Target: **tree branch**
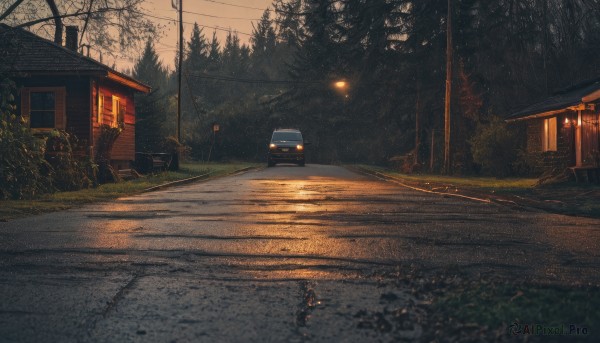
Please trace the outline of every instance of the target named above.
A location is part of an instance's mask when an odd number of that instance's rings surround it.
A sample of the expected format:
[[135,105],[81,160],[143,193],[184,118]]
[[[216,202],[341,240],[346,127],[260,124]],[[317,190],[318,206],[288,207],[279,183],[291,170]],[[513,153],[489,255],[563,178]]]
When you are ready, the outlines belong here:
[[127,8],[103,8],[95,11],[73,13],[56,16],[52,16],[38,19],[20,24],[13,27],[14,28],[18,28],[29,27],[41,23],[56,19],[57,18],[61,19],[81,16],[95,14],[117,11],[122,11]]
[[14,4],[9,7],[4,13],[0,15],[0,21],[4,19],[14,11],[24,0],[16,0]]
[[94,1],[95,0],[90,0],[90,4],[88,8],[88,14],[85,19],[84,25],[80,36],[80,40],[78,46],[81,46],[85,32],[87,28],[91,15],[90,15]]
[[55,23],[55,32],[54,41],[55,43],[60,45],[62,42],[62,21],[58,9],[54,0],[45,0],[48,5],[53,15],[53,19]]

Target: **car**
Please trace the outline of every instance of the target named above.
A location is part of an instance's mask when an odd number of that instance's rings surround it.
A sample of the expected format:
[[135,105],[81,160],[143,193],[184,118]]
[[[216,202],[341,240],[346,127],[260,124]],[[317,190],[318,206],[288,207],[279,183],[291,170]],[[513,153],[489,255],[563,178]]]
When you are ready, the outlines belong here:
[[268,153],[268,167],[272,167],[279,163],[294,163],[304,167],[305,164],[305,158],[304,147],[306,144],[303,139],[301,132],[296,129],[275,129],[273,132],[269,146]]

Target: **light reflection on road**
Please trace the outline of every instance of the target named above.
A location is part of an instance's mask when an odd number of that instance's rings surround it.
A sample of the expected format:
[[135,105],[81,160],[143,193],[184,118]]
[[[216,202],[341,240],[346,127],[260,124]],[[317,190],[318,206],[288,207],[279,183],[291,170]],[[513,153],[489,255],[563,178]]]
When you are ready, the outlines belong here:
[[405,189],[391,184],[359,176],[339,167],[309,165],[305,168],[283,166],[121,199],[108,203],[7,223],[0,223],[11,236],[11,249],[19,251],[46,249],[71,250],[96,249],[96,257],[116,251],[122,254],[148,260],[169,258],[175,262],[182,258],[200,263],[214,263],[239,270],[251,277],[293,278],[330,277],[368,272],[381,267],[416,264],[436,268],[454,268],[481,273],[522,274],[533,278],[558,281],[564,279],[599,282],[597,269],[600,264],[600,220],[515,211],[507,207],[446,198]]

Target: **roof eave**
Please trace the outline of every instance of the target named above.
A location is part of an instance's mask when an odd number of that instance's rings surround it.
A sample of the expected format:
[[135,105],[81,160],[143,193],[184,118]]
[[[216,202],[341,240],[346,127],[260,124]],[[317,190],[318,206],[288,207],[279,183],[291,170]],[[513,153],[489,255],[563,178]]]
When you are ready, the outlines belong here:
[[40,70],[16,70],[9,72],[10,75],[18,77],[21,76],[31,77],[32,76],[54,76],[58,75],[75,76],[97,76],[106,77],[108,73],[102,70],[82,70],[62,71]]
[[594,104],[588,104],[581,102],[581,103],[565,107],[559,109],[525,115],[514,118],[508,118],[504,121],[508,123],[532,119],[541,118],[545,118],[553,116],[564,112],[571,111],[587,110],[595,108]]
[[110,71],[109,70],[107,77],[109,79],[134,89],[138,91],[146,94],[151,91],[151,87],[150,87],[135,80],[127,77],[124,75]]

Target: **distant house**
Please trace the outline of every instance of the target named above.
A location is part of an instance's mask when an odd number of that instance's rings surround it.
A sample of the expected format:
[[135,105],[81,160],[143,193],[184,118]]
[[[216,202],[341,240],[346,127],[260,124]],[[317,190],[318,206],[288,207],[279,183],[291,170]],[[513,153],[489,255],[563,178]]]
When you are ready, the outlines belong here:
[[98,144],[102,123],[115,128],[121,125],[124,129],[113,146],[111,164],[118,169],[125,169],[135,157],[135,115],[134,96],[136,92],[149,93],[150,87],[99,62],[77,52],[77,27],[66,27],[66,47],[42,38],[27,31],[0,24],[0,73],[7,74],[17,85],[19,91],[17,105],[17,112],[26,117],[32,130],[41,133],[56,129],[64,130],[76,136],[87,147],[85,153],[94,156],[94,148]]
[[597,174],[597,169],[600,157],[600,78],[576,85],[554,95],[540,102],[527,107],[505,119],[508,123],[522,122],[526,124],[527,132],[527,149],[529,153],[540,157],[541,168],[548,170],[563,170],[570,167],[577,177],[580,170],[588,170],[593,171]]

